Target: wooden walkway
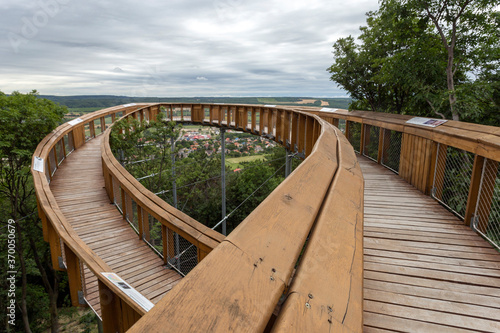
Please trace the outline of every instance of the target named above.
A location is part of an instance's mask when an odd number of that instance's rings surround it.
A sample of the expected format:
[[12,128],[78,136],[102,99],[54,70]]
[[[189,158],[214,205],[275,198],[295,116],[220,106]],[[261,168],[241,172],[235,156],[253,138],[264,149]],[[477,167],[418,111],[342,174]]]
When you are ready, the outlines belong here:
[[[364,320],[366,332],[396,331],[401,332],[500,332],[500,254],[469,228],[435,201],[421,193],[389,170],[363,157],[359,157],[365,180],[364,253]],[[101,166],[100,136],[71,154],[56,173],[50,186],[61,210],[83,241],[121,277],[155,304],[182,278],[176,272],[164,268],[163,262],[137,235],[110,202],[105,192]],[[87,300],[99,312],[99,304],[96,278],[85,268]]]
[[363,157],[358,157],[365,180],[364,253],[364,322],[366,332],[394,331],[403,332],[500,332],[500,254],[479,236],[434,200],[424,195],[389,170]]
[[[144,242],[139,240],[138,236],[123,218],[120,212],[111,204],[104,188],[104,180],[102,172],[100,144],[102,135],[88,142],[79,149],[70,154],[55,174],[50,186],[61,210],[81,239],[122,278],[152,302],[156,304],[181,278],[179,274],[163,267],[163,260],[150,249]],[[86,299],[99,314],[100,309],[97,285],[97,280],[88,269],[84,268],[86,284]]]

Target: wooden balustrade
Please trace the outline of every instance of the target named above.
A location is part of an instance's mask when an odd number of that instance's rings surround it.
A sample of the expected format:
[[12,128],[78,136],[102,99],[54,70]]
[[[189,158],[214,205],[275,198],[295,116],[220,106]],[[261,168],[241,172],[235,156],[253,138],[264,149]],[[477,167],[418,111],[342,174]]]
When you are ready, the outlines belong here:
[[[110,108],[84,116],[81,123],[75,125],[63,124],[45,138],[38,146],[34,156],[44,158],[44,173],[32,170],[45,240],[50,242],[54,268],[68,272],[72,305],[79,305],[78,293],[82,288],[79,267],[83,262],[98,278],[104,332],[126,331],[129,327],[132,332],[176,330],[181,331],[290,331],[363,330],[362,265],[363,180],[360,169],[348,138],[359,140],[356,150],[366,154],[368,146],[378,151],[371,157],[379,164],[387,163],[392,148],[399,146],[392,168],[404,179],[424,193],[442,198],[445,188],[443,171],[447,166],[446,147],[455,147],[475,154],[467,198],[464,223],[469,224],[478,205],[491,209],[495,180],[485,184],[482,175],[486,170],[493,175],[500,160],[500,128],[450,121],[436,128],[429,128],[405,123],[411,116],[355,111],[322,112],[319,108],[269,107],[253,105],[199,104],[145,104]],[[110,150],[108,124],[123,116],[145,121],[154,119],[159,112],[164,112],[169,119],[223,127],[269,137],[306,159],[288,178],[226,238],[170,206],[146,189],[117,162]],[[121,202],[124,219],[136,220],[131,208],[135,202],[139,238],[149,240],[149,217],[161,222],[162,243],[164,259],[172,256],[171,240],[175,232],[196,246],[199,264],[148,313],[99,274],[111,270],[75,233],[59,209],[48,185],[53,174],[71,151],[85,145],[86,135],[91,138],[105,132],[101,148],[105,186],[110,200]],[[378,127],[378,142],[369,144],[371,127]],[[345,121],[345,137],[331,125],[339,126],[341,120]],[[482,216],[481,232],[486,232],[487,224]],[[483,195],[477,199],[481,187]]]
[[[365,142],[364,134],[369,126],[380,126],[378,161],[380,165],[384,150],[388,150],[387,143],[383,141],[388,137],[381,131],[390,130],[402,133],[401,153],[398,174],[404,179],[422,192],[429,195],[433,192],[435,197],[439,199],[443,197],[443,181],[446,168],[446,155],[447,147],[454,147],[477,155],[474,161],[464,218],[464,223],[469,225],[478,204],[478,196],[479,184],[482,178],[484,159],[494,162],[500,160],[500,128],[496,127],[453,121],[449,121],[435,128],[416,125],[405,123],[413,116],[357,111],[349,112],[345,110],[339,110],[333,113],[317,111],[308,109],[309,112],[316,114],[332,123],[341,119],[346,120],[346,134],[348,138],[349,126],[348,121],[361,124],[361,142]],[[485,187],[492,188],[496,185],[490,181]],[[499,165],[495,165],[492,169],[497,170]],[[363,153],[363,143],[360,151]],[[488,200],[486,195],[484,200]],[[491,204],[486,206],[491,208]]]

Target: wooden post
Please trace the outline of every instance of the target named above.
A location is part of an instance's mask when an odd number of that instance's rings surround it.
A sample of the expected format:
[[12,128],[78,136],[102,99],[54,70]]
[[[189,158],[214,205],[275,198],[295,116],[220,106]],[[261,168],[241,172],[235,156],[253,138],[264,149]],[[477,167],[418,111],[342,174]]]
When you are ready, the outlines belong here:
[[284,120],[282,138],[283,144],[285,148],[289,148],[290,140],[290,112],[288,111],[284,111]]
[[47,223],[48,229],[48,235],[50,247],[51,256],[51,260],[53,268],[58,271],[62,271],[65,270],[61,266],[59,260],[62,259],[62,255],[61,244],[60,239],[56,232],[51,223]]
[[47,217],[45,213],[41,207],[41,205],[37,195],[36,199],[37,205],[38,215],[42,221],[42,229],[44,241],[49,242],[48,225]]
[[298,126],[298,116],[295,112],[291,114],[292,119],[291,120],[291,136],[290,141],[291,139],[290,146],[290,150],[293,152],[295,152],[297,148],[298,140],[297,136]]
[[197,251],[197,255],[198,263],[200,263],[208,254],[208,253],[202,250],[198,247]]
[[349,121],[347,120],[345,120],[345,130],[344,134],[345,136],[349,141]]
[[[359,149],[360,155],[362,155],[364,154],[365,140],[366,132],[366,128],[370,126],[371,125],[366,125],[363,123],[361,123],[360,129],[361,127],[360,140],[360,145]],[[369,134],[368,136],[368,144],[369,142]]]
[[162,222],[162,238],[164,263],[166,264],[168,263],[168,259],[171,258],[175,257],[174,238],[174,232],[165,225]]
[[301,153],[303,152],[305,148],[306,134],[306,116],[299,114],[298,125],[298,134],[297,132],[298,140],[298,152]]
[[90,121],[89,123],[90,137],[93,138],[95,137],[95,132],[94,121]]
[[100,302],[101,310],[101,315],[104,333],[113,333],[117,332],[121,333],[124,332],[120,302],[119,298],[98,278],[98,285]]
[[468,225],[471,224],[471,219],[476,210],[477,203],[479,198],[478,197],[481,180],[481,176],[482,176],[485,158],[476,154],[474,161],[471,179],[468,195],[467,205],[466,210],[464,217],[464,224]]
[[143,239],[149,242],[150,242],[150,233],[149,218],[149,214],[147,211],[143,210],[142,209],[143,227]]
[[275,136],[274,129],[274,115],[276,111],[275,109],[269,109],[268,114],[268,132],[267,134],[274,136]]
[[138,233],[139,239],[143,240],[144,231],[143,222],[143,218],[142,213],[143,211],[141,206],[137,203],[136,203],[138,219]]
[[488,227],[489,219],[496,182],[496,178],[499,162],[489,159],[485,160],[484,173],[481,187],[481,191],[478,206],[479,204],[478,225],[477,223],[478,228],[482,233],[486,234]]
[[121,198],[121,206],[123,219],[126,220],[126,216],[127,210],[125,201],[126,197],[126,194],[124,190],[120,186]]
[[332,124],[336,127],[339,128],[339,119],[337,118],[333,118],[332,120]]
[[276,141],[279,143],[283,143],[283,135],[282,124],[283,124],[282,120],[283,112],[280,110],[276,110]]
[[66,260],[68,279],[70,291],[72,306],[76,307],[81,306],[85,306],[85,302],[80,302],[80,295],[83,289],[82,286],[81,272],[80,267],[80,263],[79,259],[71,249],[64,243],[64,251],[66,256]]
[[306,140],[305,144],[306,146],[306,150],[305,154],[307,158],[311,152],[313,147],[314,125],[314,119],[311,117],[306,117],[305,122],[306,120]]
[[[384,128],[380,127],[379,130],[379,143],[378,148],[377,163],[380,164],[382,163],[382,157],[385,149],[385,145],[384,145],[386,137],[384,136],[385,130],[384,132]],[[390,139],[390,136],[389,137]]]

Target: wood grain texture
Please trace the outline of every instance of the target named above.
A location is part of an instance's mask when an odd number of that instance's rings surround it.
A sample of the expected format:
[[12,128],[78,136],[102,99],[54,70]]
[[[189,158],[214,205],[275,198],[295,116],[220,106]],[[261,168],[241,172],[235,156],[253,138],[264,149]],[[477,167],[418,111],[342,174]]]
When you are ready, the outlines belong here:
[[408,184],[388,170],[363,157],[359,157],[365,179],[364,242],[364,330],[417,332],[417,331],[456,332],[486,331],[493,332],[500,330],[500,303],[496,300],[500,295],[500,254],[479,236],[443,207]]

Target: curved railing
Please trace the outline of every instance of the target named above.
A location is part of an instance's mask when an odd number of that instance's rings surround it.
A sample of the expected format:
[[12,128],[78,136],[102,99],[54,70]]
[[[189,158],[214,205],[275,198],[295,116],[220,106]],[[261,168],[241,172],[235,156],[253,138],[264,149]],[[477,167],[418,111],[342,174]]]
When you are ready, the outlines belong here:
[[414,117],[410,116],[360,111],[349,112],[345,110],[338,110],[332,113],[310,110],[343,130],[356,151],[396,172],[402,178],[425,194],[429,195],[440,202],[490,242],[494,246],[500,249],[500,128],[496,127],[455,121],[448,121],[436,127],[428,127],[407,122]]
[[145,314],[145,310],[108,280],[101,278],[100,272],[111,272],[110,267],[91,250],[78,236],[60,210],[49,185],[52,178],[59,166],[72,151],[79,148],[97,135],[102,134],[106,127],[114,121],[116,117],[136,109],[143,105],[131,105],[113,107],[95,112],[61,125],[45,137],[34,152],[31,170],[33,177],[38,206],[38,213],[42,221],[44,238],[50,245],[52,264],[55,270],[66,270],[68,274],[71,300],[73,306],[79,306],[84,304],[82,293],[84,281],[84,276],[80,266],[84,265],[98,277],[98,284],[103,316],[103,321],[110,306],[117,306],[136,313],[140,316]]
[[[185,285],[178,290],[194,295],[193,303],[174,301],[176,305],[190,308],[189,313],[201,317],[212,316],[219,324],[209,323],[213,329],[225,330],[227,322],[215,319],[239,314],[230,324],[248,330],[258,330],[268,325],[275,309],[287,289],[290,295],[282,307],[291,309],[277,319],[276,324],[286,329],[290,319],[286,313],[292,313],[300,298],[315,295],[315,302],[333,310],[325,314],[333,324],[360,331],[362,326],[362,176],[354,154],[346,139],[331,126],[316,116],[288,108],[230,105],[170,105],[165,105],[169,118],[237,129],[269,137],[299,153],[306,160],[227,239],[222,241],[185,279]],[[76,235],[60,212],[50,191],[49,180],[58,167],[52,169],[52,155],[57,162],[57,153],[64,144],[64,140],[78,142],[77,148],[85,142],[85,128],[89,139],[96,133],[94,122],[107,123],[101,116],[116,113],[120,108],[98,112],[82,118],[83,123],[73,126],[64,124],[41,143],[34,155],[48,162],[45,173],[33,171],[41,215],[53,251],[53,258],[65,257],[71,284],[76,280],[81,281],[77,268],[82,261],[99,279],[99,293],[106,296],[100,296],[104,331],[125,331],[145,312],[113,285],[101,279],[99,272],[111,271]],[[131,218],[129,202],[135,202],[138,216],[151,216],[162,223],[163,255],[168,254],[168,241],[170,231],[180,234],[198,248],[198,261],[222,240],[221,236],[164,203],[145,189],[120,166],[110,153],[107,136],[103,139],[102,152],[103,168],[108,195],[114,202],[119,197],[125,220]],[[160,105],[147,105],[135,110],[127,109],[124,116],[151,120],[160,110]],[[326,287],[326,280],[309,277],[311,265],[323,277],[328,275],[340,282],[336,288]],[[256,294],[250,288],[245,296],[240,292],[241,283],[254,276],[252,287],[262,290]],[[210,291],[216,285],[228,287],[213,294],[199,295],[196,290]],[[311,315],[323,317],[321,308],[310,304]],[[206,314],[196,311],[197,304],[204,300]],[[233,297],[240,294],[233,304],[225,302],[224,297]],[[139,223],[139,236],[145,237],[145,226]],[[318,256],[317,247],[311,244],[322,244],[322,254]],[[328,265],[334,257],[339,258],[337,266]],[[197,329],[208,327],[204,321]],[[179,317],[171,325],[184,321]],[[57,246],[62,243],[66,254]],[[329,223],[333,215],[337,223]],[[308,318],[301,323],[308,325]],[[70,290],[79,290],[77,285]]]
[[[134,332],[171,330],[178,331],[291,331],[362,330],[362,245],[363,181],[352,147],[361,154],[394,171],[415,187],[446,205],[473,228],[498,246],[499,191],[500,128],[450,121],[436,128],[414,125],[406,122],[410,116],[354,111],[308,108],[243,105],[211,105],[152,104],[126,108],[127,116],[150,120],[164,107],[168,118],[231,128],[269,137],[306,158],[304,162],[256,209],[225,239],[201,226],[195,221],[167,205],[146,190],[121,167],[110,153],[107,138],[103,142],[102,155],[107,191],[113,201],[117,196],[117,183],[125,219],[130,202],[135,201],[136,205],[162,223],[164,239],[168,239],[169,230],[182,234],[198,247],[198,265],[147,314],[125,295],[105,281],[98,282],[102,293],[117,296],[118,306],[104,307],[103,322],[106,331],[124,331],[142,317],[130,330]],[[110,270],[77,237],[58,210],[48,183],[60,156],[71,137],[80,138],[72,141],[83,144],[85,125],[91,138],[95,121],[122,109],[113,107],[82,118],[84,123],[74,126],[62,125],[42,141],[34,155],[48,161],[45,174],[33,171],[41,216],[44,223],[44,237],[50,242],[55,267],[59,267],[57,259],[61,254],[60,238],[63,244],[73,300],[75,273],[73,258],[85,262],[94,273]],[[131,311],[133,319],[118,321]],[[344,136],[328,122],[342,129]],[[169,253],[164,241],[163,254]]]

